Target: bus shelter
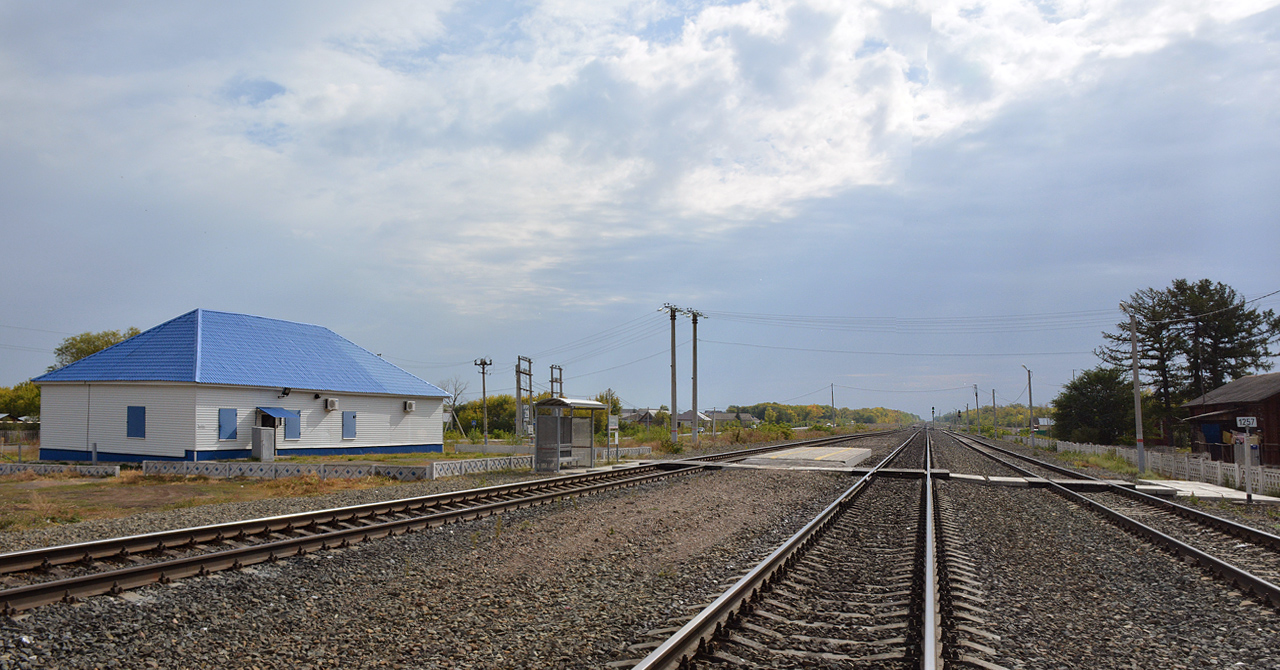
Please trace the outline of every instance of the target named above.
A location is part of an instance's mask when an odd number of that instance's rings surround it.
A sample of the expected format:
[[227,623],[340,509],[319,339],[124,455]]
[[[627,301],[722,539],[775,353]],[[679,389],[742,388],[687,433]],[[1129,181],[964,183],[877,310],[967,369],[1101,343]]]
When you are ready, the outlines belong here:
[[[586,460],[588,467],[593,467],[595,458],[594,439],[594,419],[596,411],[607,411],[608,407],[604,404],[593,400],[561,398],[544,399],[535,404],[536,425],[535,434],[535,472],[559,472],[562,462],[575,459],[579,461]],[[589,411],[589,416],[584,417],[574,415],[581,410]]]

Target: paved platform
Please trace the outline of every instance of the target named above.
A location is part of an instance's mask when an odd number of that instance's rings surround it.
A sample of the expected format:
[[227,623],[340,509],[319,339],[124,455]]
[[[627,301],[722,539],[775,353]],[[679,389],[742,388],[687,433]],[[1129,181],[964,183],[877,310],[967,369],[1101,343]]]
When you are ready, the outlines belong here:
[[789,469],[802,468],[830,468],[839,469],[850,468],[869,456],[873,450],[866,448],[844,447],[800,447],[746,459],[741,463],[769,468]]
[[[1213,500],[1223,500],[1242,503],[1246,502],[1246,492],[1208,483],[1177,480],[1162,480],[1139,480],[1143,486],[1139,486],[1137,490],[1144,491],[1145,486],[1157,486],[1175,489],[1177,497],[1188,497],[1194,496],[1200,499]],[[1280,498],[1262,495],[1255,493],[1252,500],[1256,503],[1275,504],[1280,505]]]

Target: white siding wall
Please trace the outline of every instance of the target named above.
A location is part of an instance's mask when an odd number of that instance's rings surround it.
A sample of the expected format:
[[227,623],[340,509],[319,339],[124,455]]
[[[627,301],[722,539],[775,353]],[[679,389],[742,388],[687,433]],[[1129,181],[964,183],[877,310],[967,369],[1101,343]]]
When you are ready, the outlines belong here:
[[86,404],[87,388],[83,385],[71,385],[45,384],[41,387],[41,444],[44,448],[55,449],[87,450],[86,438]]
[[[42,384],[42,447],[85,451],[96,441],[99,451],[157,456],[183,457],[188,449],[194,448],[195,420],[194,415],[195,389],[192,385],[116,384],[101,383],[65,385]],[[142,406],[146,408],[145,438],[127,438],[127,406]]]
[[[197,448],[201,450],[232,449],[247,449],[251,448],[252,428],[258,421],[257,407],[278,407],[289,410],[299,410],[301,417],[301,440],[284,440],[282,428],[278,432],[278,449],[433,444],[443,443],[443,400],[438,398],[425,398],[349,395],[320,392],[321,399],[314,398],[316,391],[294,389],[289,396],[279,398],[279,389],[261,389],[237,387],[200,386],[197,390],[195,431]],[[218,440],[218,411],[221,407],[237,409],[237,440]],[[342,440],[342,415],[344,411],[356,411],[356,439]],[[339,410],[329,411],[324,410],[324,398],[339,398]],[[416,400],[416,411],[407,414],[403,409],[404,400]]]

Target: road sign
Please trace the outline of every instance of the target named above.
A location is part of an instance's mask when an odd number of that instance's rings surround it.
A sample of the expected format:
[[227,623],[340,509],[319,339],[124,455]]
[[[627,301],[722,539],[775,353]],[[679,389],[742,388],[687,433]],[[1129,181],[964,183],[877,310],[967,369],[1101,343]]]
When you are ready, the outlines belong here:
[[1237,426],[1243,428],[1252,428],[1257,427],[1257,417],[1237,417]]

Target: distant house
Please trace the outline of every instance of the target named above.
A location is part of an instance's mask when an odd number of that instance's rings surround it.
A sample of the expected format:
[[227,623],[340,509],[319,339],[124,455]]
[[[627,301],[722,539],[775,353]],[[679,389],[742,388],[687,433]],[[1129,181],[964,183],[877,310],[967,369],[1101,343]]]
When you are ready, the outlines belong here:
[[635,409],[624,409],[620,414],[619,419],[620,423],[629,423],[648,426],[659,425],[658,412],[665,412],[659,409],[645,408],[641,409],[637,408]]
[[[691,428],[695,420],[694,415],[692,410],[688,410],[679,414],[677,418],[678,426]],[[700,425],[710,427],[711,418],[706,414],[699,412],[697,415],[697,420]]]
[[255,316],[197,309],[165,322],[123,342],[33,380],[41,389],[41,458],[49,460],[88,460],[95,444],[100,461],[203,460],[249,457],[254,426],[277,427],[276,453],[282,455],[442,451],[442,405],[447,393],[323,327]]
[[1250,431],[1259,437],[1259,459],[1262,465],[1280,466],[1280,372],[1242,377],[1226,384],[1182,405],[1190,413],[1186,420],[1192,428],[1193,451],[1207,454],[1214,460],[1234,461],[1234,449],[1228,445],[1233,433],[1245,431],[1238,427],[1237,417],[1250,417],[1255,418],[1258,426]]
[[717,427],[731,424],[740,420],[743,427],[753,427],[763,421],[746,412],[732,412],[710,411],[706,413]]

